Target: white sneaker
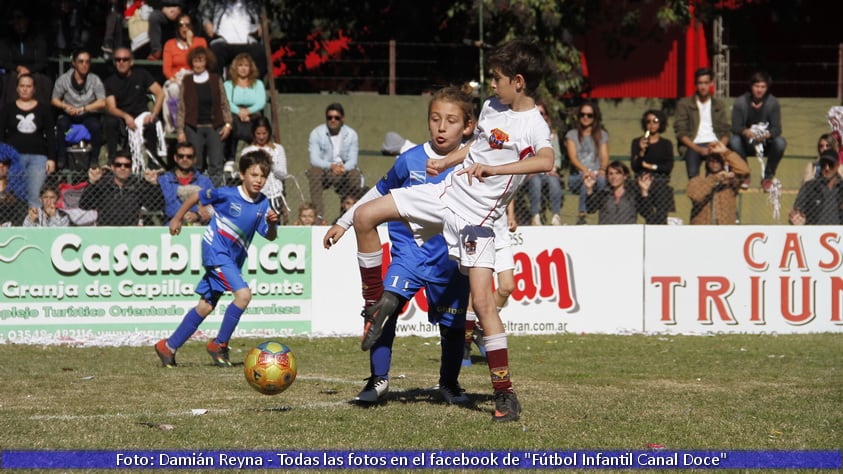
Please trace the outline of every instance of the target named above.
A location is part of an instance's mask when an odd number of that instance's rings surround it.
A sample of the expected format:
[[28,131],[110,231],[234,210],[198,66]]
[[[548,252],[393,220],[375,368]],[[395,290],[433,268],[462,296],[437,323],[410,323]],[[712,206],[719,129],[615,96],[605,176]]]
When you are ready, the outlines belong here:
[[537,226],[541,226],[542,225],[541,218],[540,214],[534,214],[531,221],[531,225]]
[[454,405],[461,405],[469,402],[469,400],[461,386],[457,383],[454,387],[439,385],[438,390],[446,403]]
[[235,163],[234,161],[226,161],[224,165],[223,172],[230,175],[234,178],[236,176]]
[[358,393],[357,397],[355,397],[354,401],[365,403],[376,403],[388,393],[389,389],[389,382],[387,378],[371,376],[373,377],[368,378],[365,386],[362,391]]
[[552,217],[551,222],[552,225],[557,226],[562,224],[561,219],[559,215],[558,214],[554,214]]

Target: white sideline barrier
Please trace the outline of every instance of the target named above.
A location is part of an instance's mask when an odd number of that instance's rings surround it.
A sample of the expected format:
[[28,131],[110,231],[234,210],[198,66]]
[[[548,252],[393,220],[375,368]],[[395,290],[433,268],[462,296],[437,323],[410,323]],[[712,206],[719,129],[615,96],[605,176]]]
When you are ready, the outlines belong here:
[[[740,226],[736,227],[632,226],[521,227],[511,236],[516,258],[516,291],[501,314],[510,334],[619,333],[787,333],[842,332],[843,279],[840,275],[843,245],[838,227]],[[200,244],[203,227],[185,228],[180,236],[170,237],[165,228],[5,228],[0,235],[0,342],[99,345],[139,345],[170,335],[186,310],[196,304],[193,288],[202,273]],[[350,231],[328,252],[320,244],[327,227],[283,227],[274,243],[255,237],[243,274],[253,286],[253,299],[234,336],[357,336],[361,332],[361,296],[354,235]],[[436,336],[438,330],[427,323],[425,299],[417,296],[397,324],[399,335]],[[199,338],[215,334],[229,296],[224,296],[215,312],[200,328]]]

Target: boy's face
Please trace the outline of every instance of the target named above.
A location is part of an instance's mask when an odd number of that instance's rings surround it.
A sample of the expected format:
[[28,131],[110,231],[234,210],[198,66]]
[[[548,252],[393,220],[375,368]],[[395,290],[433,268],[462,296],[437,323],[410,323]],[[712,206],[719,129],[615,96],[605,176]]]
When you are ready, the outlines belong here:
[[504,75],[499,68],[492,69],[492,76],[491,87],[502,104],[511,105],[514,101],[517,94],[515,78],[512,78]]
[[457,104],[447,101],[441,100],[437,100],[430,105],[429,122],[429,130],[432,147],[437,154],[444,155],[458,148],[462,140],[463,136],[471,133],[473,128],[473,122],[465,123],[465,116],[461,108]]
[[260,192],[266,183],[267,178],[267,174],[263,171],[259,165],[256,164],[249,167],[245,172],[241,172],[240,176],[243,182],[241,186],[244,191],[251,198],[255,198]]

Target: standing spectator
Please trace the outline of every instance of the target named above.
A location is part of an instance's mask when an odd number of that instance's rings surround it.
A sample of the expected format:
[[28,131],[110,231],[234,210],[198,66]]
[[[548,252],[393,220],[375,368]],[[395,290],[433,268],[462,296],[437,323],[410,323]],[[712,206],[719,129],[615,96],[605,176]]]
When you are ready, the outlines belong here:
[[609,134],[602,126],[602,115],[596,102],[588,101],[579,106],[577,113],[577,125],[565,134],[565,145],[570,162],[571,170],[569,177],[569,187],[571,192],[579,194],[578,215],[577,225],[586,224],[586,190],[583,184],[586,175],[592,175],[595,179],[595,185],[597,190],[603,189],[606,185],[606,172],[609,162]]
[[157,181],[158,173],[152,170],[146,170],[142,178],[132,175],[132,162],[129,153],[124,150],[117,153],[111,161],[111,172],[106,171],[102,168],[92,168],[88,170],[89,185],[84,190],[80,200],[80,209],[98,211],[97,226],[138,226],[142,218],[142,211],[154,212],[163,210],[163,197]]
[[200,9],[204,14],[203,26],[206,34],[210,41],[210,47],[219,60],[219,73],[228,65],[230,60],[237,54],[246,53],[256,60],[259,72],[259,77],[264,77],[267,72],[266,56],[262,44],[258,42],[262,35],[260,23],[260,16],[261,2],[257,0],[208,0]]
[[180,0],[147,1],[154,9],[149,15],[148,24],[148,29],[150,52],[147,60],[161,60],[163,55],[163,47],[165,40],[173,36],[173,26],[183,11],[183,2]]
[[794,225],[838,225],[843,223],[843,180],[838,173],[839,163],[837,153],[832,150],[827,150],[822,153],[819,160],[820,176],[810,180],[801,186],[796,198],[793,209],[789,216],[789,222]]
[[630,171],[626,165],[618,161],[612,161],[607,168],[607,186],[601,189],[595,189],[597,178],[592,174],[587,174],[583,184],[586,191],[586,201],[588,212],[592,213],[598,212],[598,224],[602,225],[615,224],[635,224],[641,209],[648,208],[649,192],[653,179],[651,175],[645,173],[639,176],[636,183],[631,180]]
[[96,166],[102,141],[101,113],[106,107],[106,97],[105,90],[102,80],[95,74],[90,72],[91,62],[91,54],[85,50],[77,50],[71,56],[71,68],[57,79],[53,89],[51,104],[62,111],[57,120],[57,162],[58,168],[64,168],[68,166],[65,137],[73,124],[81,124],[89,131],[91,150],[87,161],[79,164],[77,171],[85,171],[91,166]]
[[56,207],[59,195],[57,189],[51,185],[45,185],[40,194],[40,207],[31,207],[27,216],[22,223],[23,227],[51,227],[68,226],[71,221],[65,211]]
[[207,158],[207,172],[212,180],[218,180],[217,184],[221,184],[223,179],[223,143],[230,135],[232,118],[221,77],[208,69],[214,69],[216,58],[211,51],[202,46],[189,50],[188,60],[192,66],[193,74],[184,77],[179,99],[176,128],[179,142],[189,141],[196,147],[197,163],[200,170],[206,169],[206,156]]
[[90,37],[90,10],[88,10],[87,5],[81,5],[82,2],[71,0],[60,0],[54,14],[53,25],[55,36],[55,47],[59,54],[65,55],[74,50],[87,47]]
[[[822,168],[820,165],[820,158],[825,150],[831,150],[839,155],[839,145],[833,133],[823,133],[818,139],[817,148],[818,160],[810,162],[806,165],[803,177],[803,184],[815,178],[822,176]],[[838,172],[843,178],[843,168],[838,167]]]
[[[170,171],[162,174],[158,177],[158,181],[164,201],[164,213],[168,223],[176,214],[185,200],[199,189],[210,189],[214,187],[210,179],[195,168],[196,162],[195,150],[192,144],[185,142],[176,144],[175,161],[175,167]],[[183,224],[189,225],[196,224],[207,224],[212,216],[213,209],[205,205],[201,207],[197,204],[186,211],[183,218]]]
[[34,96],[42,103],[49,103],[52,87],[52,80],[47,74],[48,56],[49,58],[47,43],[45,36],[31,26],[31,17],[21,8],[12,8],[9,20],[9,28],[6,35],[0,35],[0,108],[7,103],[15,100],[14,93],[18,76],[24,74],[29,74],[36,78],[37,88]]
[[27,206],[23,200],[19,198],[14,188],[14,176],[11,171],[15,167],[15,162],[17,158],[17,154],[14,149],[5,144],[0,144],[0,227],[7,227],[12,225],[16,225],[24,219],[27,214]]
[[234,173],[235,168],[234,161],[239,141],[252,141],[252,121],[262,116],[267,100],[264,84],[258,77],[258,72],[255,62],[248,53],[239,53],[231,63],[228,73],[229,80],[225,81],[224,86],[232,115],[233,119],[233,125],[232,132],[227,142],[226,162],[225,171]]
[[721,142],[717,141],[711,144],[712,153],[705,157],[706,176],[699,175],[691,179],[687,185],[686,193],[692,204],[690,223],[694,225],[733,225],[737,223],[737,196],[740,190],[741,184],[750,174],[750,169],[747,163],[735,152],[726,148]]
[[530,175],[527,179],[530,201],[530,207],[532,218],[531,225],[542,225],[541,215],[542,211],[542,194],[543,186],[547,187],[552,215],[551,225],[561,225],[560,213],[563,197],[562,185],[560,173],[562,153],[558,136],[544,104],[538,102],[536,106],[550,129],[550,139],[554,154],[554,169],[545,173]]
[[124,18],[123,14],[125,6],[127,2],[124,0],[108,0],[108,12],[106,13],[105,30],[103,41],[101,48],[106,59],[110,58],[116,48],[124,45],[125,41],[123,22]]
[[652,181],[649,192],[650,198],[647,203],[653,207],[641,214],[645,216],[646,224],[662,225],[667,224],[667,214],[675,211],[675,203],[673,193],[673,189],[670,185],[670,178],[674,162],[673,143],[661,136],[667,126],[667,117],[662,111],[650,109],[644,112],[641,119],[641,127],[644,132],[642,137],[634,139],[631,144],[631,166],[637,177],[647,173],[652,177]]
[[[756,72],[750,78],[750,90],[739,97],[734,102],[732,112],[731,137],[729,141],[729,147],[737,153],[746,161],[747,155],[755,156],[757,152],[755,146],[759,143],[763,144],[763,151],[767,158],[761,185],[765,192],[769,192],[772,187],[772,180],[785,151],[787,143],[782,134],[781,109],[778,100],[769,91],[772,81],[770,76],[763,72]],[[766,130],[759,131],[757,125],[766,124]],[[741,187],[749,188],[749,182],[745,180]]]
[[[166,156],[166,150],[159,150],[159,138],[156,128],[156,123],[160,116],[164,101],[164,90],[146,69],[133,67],[134,61],[131,49],[121,46],[114,53],[113,59],[116,72],[105,80],[107,113],[103,118],[103,127],[106,138],[109,160],[115,156],[119,141],[125,147],[127,138],[129,141],[137,134],[136,140],[144,140],[147,148],[153,156],[158,155],[160,160],[158,164],[163,166]],[[154,103],[150,112],[148,94],[154,96]],[[143,147],[138,147],[137,153],[143,153]]]
[[311,201],[316,208],[319,216],[324,216],[323,192],[325,188],[334,188],[340,196],[348,192],[355,193],[361,186],[361,172],[357,169],[359,145],[357,131],[344,124],[344,109],[340,103],[332,103],[326,107],[326,123],[315,127],[310,134],[309,139],[310,168],[306,171],[310,187]]
[[18,75],[17,100],[0,109],[0,141],[6,142],[17,150],[26,178],[26,200],[32,209],[40,206],[38,195],[48,175],[56,170],[55,155],[55,141],[53,115],[51,108],[45,103],[39,103],[34,96],[36,86],[34,77],[28,74]]
[[191,49],[198,47],[207,47],[206,39],[195,34],[191,17],[183,13],[177,20],[178,26],[176,36],[166,42],[164,46],[162,71],[166,80],[164,87],[166,95],[166,107],[164,115],[168,130],[173,129],[176,121],[178,98],[183,77],[187,74],[192,74],[192,66],[188,61],[188,54]]
[[693,96],[680,99],[676,108],[674,127],[680,154],[685,162],[688,179],[699,175],[700,167],[704,156],[711,155],[710,144],[716,141],[728,144],[730,131],[730,126],[727,113],[728,107],[724,101],[711,95],[713,82],[713,71],[708,68],[700,68],[695,71],[695,78],[696,90]]

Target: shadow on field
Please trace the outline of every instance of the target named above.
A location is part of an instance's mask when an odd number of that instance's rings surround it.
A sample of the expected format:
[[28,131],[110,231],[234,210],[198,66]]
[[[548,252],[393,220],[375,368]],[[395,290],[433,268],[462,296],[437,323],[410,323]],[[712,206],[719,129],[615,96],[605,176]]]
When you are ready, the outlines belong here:
[[[439,393],[436,388],[414,388],[406,390],[394,391],[387,392],[389,393],[376,403],[365,403],[353,400],[348,401],[351,404],[363,408],[369,408],[382,406],[390,402],[407,404],[426,403],[437,405],[443,405],[447,404]],[[489,410],[477,406],[490,401],[494,398],[491,394],[480,394],[466,393],[469,399],[468,403],[461,405],[453,405],[455,406],[479,412],[489,412]]]

